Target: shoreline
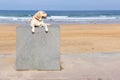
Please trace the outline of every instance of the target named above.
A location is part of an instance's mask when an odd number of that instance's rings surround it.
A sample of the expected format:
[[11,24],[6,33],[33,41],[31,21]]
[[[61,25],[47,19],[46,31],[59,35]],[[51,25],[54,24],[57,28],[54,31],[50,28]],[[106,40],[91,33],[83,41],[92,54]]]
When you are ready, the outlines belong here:
[[[83,21],[85,20],[81,21],[56,21],[48,20],[43,22],[46,22],[44,23],[56,24],[60,25],[61,24],[86,24],[84,25],[88,24],[86,25],[93,24],[120,24],[120,20],[90,20],[86,21],[88,20]],[[29,20],[25,21],[24,22],[22,21],[11,21],[5,22],[7,21],[2,22],[4,21],[0,22],[0,26],[2,24],[14,24],[25,25],[23,24],[28,25],[29,24]]]

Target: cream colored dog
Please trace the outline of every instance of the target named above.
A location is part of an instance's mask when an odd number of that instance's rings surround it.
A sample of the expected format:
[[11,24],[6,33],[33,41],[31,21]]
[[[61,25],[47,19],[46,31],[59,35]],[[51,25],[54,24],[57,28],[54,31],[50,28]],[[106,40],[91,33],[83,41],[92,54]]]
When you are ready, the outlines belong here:
[[51,24],[47,24],[42,21],[44,20],[42,19],[47,18],[48,14],[43,11],[39,11],[36,13],[35,14],[32,18],[30,23],[32,32],[33,35],[35,32],[35,27],[44,27],[45,28],[45,32],[48,33],[48,26]]

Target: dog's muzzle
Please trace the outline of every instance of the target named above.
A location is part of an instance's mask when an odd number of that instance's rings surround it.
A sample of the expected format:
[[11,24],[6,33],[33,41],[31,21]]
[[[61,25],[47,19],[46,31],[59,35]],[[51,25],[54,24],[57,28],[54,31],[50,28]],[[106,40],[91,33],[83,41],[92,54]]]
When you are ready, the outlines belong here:
[[42,16],[43,19],[46,19],[47,17]]

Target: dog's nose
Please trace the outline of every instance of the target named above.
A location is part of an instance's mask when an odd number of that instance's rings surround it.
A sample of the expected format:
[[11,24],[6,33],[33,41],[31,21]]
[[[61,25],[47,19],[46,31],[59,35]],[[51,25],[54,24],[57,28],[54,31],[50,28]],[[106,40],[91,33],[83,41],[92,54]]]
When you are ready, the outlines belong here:
[[50,16],[48,13],[47,16]]

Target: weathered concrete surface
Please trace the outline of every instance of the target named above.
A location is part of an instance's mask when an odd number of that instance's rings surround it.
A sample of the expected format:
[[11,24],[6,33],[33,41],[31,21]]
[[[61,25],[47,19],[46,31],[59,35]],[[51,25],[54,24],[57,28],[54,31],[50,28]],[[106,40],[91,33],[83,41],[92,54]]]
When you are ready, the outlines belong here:
[[17,70],[60,70],[60,27],[57,25],[52,25],[50,26],[49,27],[49,32],[47,33],[45,33],[44,27],[37,27],[35,30],[35,34],[32,34],[31,32],[31,28],[26,26],[21,26],[17,28],[17,30],[16,34],[17,32],[16,45],[17,43],[16,48],[17,48],[16,53],[17,51],[16,67]]
[[0,80],[120,80],[120,53],[109,53],[103,54],[104,53],[100,54],[77,54],[61,55],[61,64],[63,69],[60,71],[16,71],[15,65],[16,67],[15,60],[15,56],[3,55],[0,58]]

